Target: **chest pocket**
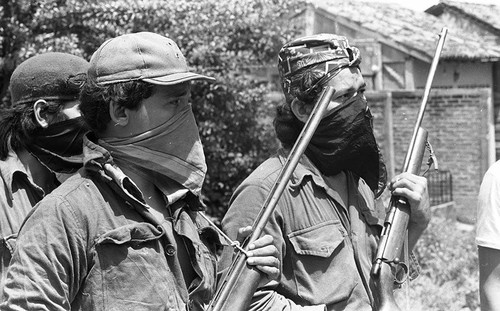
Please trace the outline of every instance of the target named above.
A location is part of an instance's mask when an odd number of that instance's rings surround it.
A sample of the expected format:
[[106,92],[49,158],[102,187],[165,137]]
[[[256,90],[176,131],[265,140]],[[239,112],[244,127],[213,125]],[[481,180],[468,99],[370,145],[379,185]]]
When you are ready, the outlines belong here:
[[100,236],[96,242],[93,263],[83,289],[82,300],[79,304],[79,309],[85,310],[184,310],[185,306],[174,277],[169,267],[169,245],[165,242],[163,230],[148,223],[135,223],[114,229]]
[[311,226],[307,228],[291,232],[288,236],[289,241],[293,249],[292,256],[293,271],[299,297],[310,303],[316,304],[321,303],[334,304],[348,299],[358,283],[356,275],[356,269],[352,249],[347,237],[347,233],[341,224],[339,220],[331,220]]

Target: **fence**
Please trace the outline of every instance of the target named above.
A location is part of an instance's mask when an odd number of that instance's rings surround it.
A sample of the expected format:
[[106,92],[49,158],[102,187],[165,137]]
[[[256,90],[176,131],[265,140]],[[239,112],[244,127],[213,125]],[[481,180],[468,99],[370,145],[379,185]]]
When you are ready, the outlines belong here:
[[451,171],[445,170],[443,171],[430,171],[427,176],[428,182],[428,188],[430,199],[431,206],[439,205],[445,203],[453,201],[452,182],[452,176]]

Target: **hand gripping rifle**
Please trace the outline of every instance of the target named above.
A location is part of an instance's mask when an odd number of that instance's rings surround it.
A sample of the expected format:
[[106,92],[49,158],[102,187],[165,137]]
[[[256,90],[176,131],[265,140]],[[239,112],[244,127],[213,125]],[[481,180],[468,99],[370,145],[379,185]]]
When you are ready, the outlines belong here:
[[[403,246],[410,216],[410,206],[405,198],[397,196],[392,196],[390,202],[390,208],[385,220],[384,225],[378,245],[376,258],[372,267],[371,273],[378,286],[379,306],[378,310],[399,310],[395,301],[392,293],[394,282],[394,277],[390,269],[392,264],[401,265],[408,274],[408,268],[400,259],[403,250]],[[445,26],[440,33],[438,43],[427,80],[422,101],[418,114],[413,133],[405,159],[402,172],[409,172],[413,174],[419,174],[425,149],[427,142],[427,131],[421,127],[422,120],[426,107],[433,79],[448,29]]]
[[310,115],[283,166],[261,209],[254,222],[252,234],[245,240],[242,246],[238,250],[226,275],[222,280],[217,290],[213,299],[206,310],[209,311],[234,311],[247,310],[250,304],[252,296],[256,290],[262,276],[260,271],[246,264],[246,251],[248,251],[248,246],[260,237],[277,204],[279,199],[299,161],[323,116],[326,109],[335,91],[331,86],[326,86],[321,93]]

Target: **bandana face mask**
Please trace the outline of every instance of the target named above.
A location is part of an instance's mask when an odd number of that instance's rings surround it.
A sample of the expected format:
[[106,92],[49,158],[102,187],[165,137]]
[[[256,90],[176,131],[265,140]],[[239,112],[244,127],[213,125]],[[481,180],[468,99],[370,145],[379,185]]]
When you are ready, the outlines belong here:
[[190,105],[186,104],[183,108],[167,121],[157,127],[135,136],[124,138],[108,138],[100,140],[99,143],[110,152],[116,162],[129,164],[134,168],[139,167],[142,175],[151,180],[161,189],[169,188],[164,186],[173,180],[186,188],[196,195],[200,194],[202,185],[207,171],[203,149],[200,139],[197,125]]
[[[379,187],[379,177],[383,177],[385,169],[373,132],[372,123],[372,116],[367,104],[366,100],[363,94],[358,94],[345,103],[340,106],[321,121],[306,150],[305,153],[322,173],[328,176],[334,175],[339,173],[343,170],[350,170],[363,178],[373,191],[377,191]],[[385,181],[380,181],[385,185]]]
[[36,135],[33,136],[33,143],[26,147],[28,151],[53,172],[69,174],[76,172],[83,164],[83,137],[89,130],[85,122],[82,117],[77,117],[52,124],[47,127],[37,131]]

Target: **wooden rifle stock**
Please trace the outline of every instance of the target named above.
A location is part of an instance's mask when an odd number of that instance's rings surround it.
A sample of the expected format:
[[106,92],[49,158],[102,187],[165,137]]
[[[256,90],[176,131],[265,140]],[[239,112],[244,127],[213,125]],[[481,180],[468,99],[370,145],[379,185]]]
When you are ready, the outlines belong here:
[[[405,198],[397,196],[392,196],[390,202],[390,208],[385,220],[384,225],[378,245],[376,257],[373,265],[371,271],[372,276],[377,286],[377,293],[375,294],[379,311],[399,310],[393,295],[394,278],[390,265],[402,263],[401,257],[403,253],[403,248],[410,216],[410,206]],[[427,140],[427,131],[421,127],[422,120],[426,107],[433,79],[448,29],[444,27],[441,32],[426,84],[423,97],[407,153],[405,159],[402,172],[409,172],[413,174],[419,174]]]
[[[248,250],[248,245],[257,240],[261,235],[265,226],[272,214],[290,178],[324,114],[325,111],[335,91],[332,87],[326,86],[320,95],[310,115],[283,166],[261,209],[254,222],[252,234],[243,242],[242,248],[246,251]],[[238,251],[233,259],[225,277],[221,280],[220,284],[212,300],[206,309],[208,311],[238,311],[247,310],[251,302],[252,297],[255,292],[262,277],[261,272],[254,268],[246,264],[246,256],[243,252]]]

